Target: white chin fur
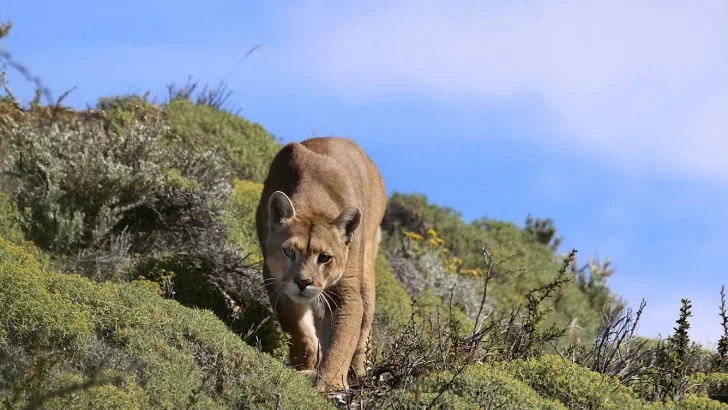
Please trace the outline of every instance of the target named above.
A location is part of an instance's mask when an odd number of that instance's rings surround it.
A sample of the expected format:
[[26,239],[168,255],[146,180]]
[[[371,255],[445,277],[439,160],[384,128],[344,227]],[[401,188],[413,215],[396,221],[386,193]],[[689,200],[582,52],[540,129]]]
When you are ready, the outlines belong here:
[[310,304],[313,300],[314,299],[310,298],[304,296],[300,294],[294,295],[290,295],[289,293],[288,297],[296,303],[304,305],[306,305]]
[[315,289],[310,286],[308,286],[301,292],[297,285],[291,282],[284,284],[283,289],[286,294],[295,302],[301,304],[308,304],[312,302],[318,295]]

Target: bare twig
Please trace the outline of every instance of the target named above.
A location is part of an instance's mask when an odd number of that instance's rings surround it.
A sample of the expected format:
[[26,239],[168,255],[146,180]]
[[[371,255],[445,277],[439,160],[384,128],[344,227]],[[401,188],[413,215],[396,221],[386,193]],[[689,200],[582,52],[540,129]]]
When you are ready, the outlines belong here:
[[0,70],[0,84],[3,88],[6,93],[10,103],[17,109],[22,110],[21,106],[19,102],[14,94],[8,85],[6,76],[5,67]]
[[220,82],[223,82],[234,70],[239,64],[255,51],[263,46],[263,44],[257,44],[242,56],[229,70],[221,79]]
[[4,50],[0,50],[0,59],[5,61],[7,64],[9,66],[21,73],[25,78],[27,80],[34,83],[36,87],[45,97],[49,105],[52,105],[54,100],[49,89],[44,85],[41,79],[37,76],[32,75],[29,69],[23,65],[19,63],[13,59],[12,54]]

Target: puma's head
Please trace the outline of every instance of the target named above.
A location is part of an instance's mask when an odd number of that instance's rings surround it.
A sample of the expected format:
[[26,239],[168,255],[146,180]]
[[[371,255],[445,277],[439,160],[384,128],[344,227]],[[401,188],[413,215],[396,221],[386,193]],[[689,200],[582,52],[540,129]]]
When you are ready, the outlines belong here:
[[361,210],[354,206],[346,208],[333,220],[305,215],[297,215],[292,202],[286,194],[277,190],[270,197],[268,203],[269,233],[266,245],[266,263],[272,275],[280,284],[281,288],[295,303],[308,304],[317,299],[325,290],[338,282],[342,275],[347,262],[349,246],[361,221]]

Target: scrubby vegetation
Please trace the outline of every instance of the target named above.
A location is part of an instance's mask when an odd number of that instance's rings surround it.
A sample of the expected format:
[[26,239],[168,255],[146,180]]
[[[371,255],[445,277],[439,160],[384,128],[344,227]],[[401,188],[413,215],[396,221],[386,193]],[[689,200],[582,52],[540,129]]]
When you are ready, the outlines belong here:
[[[15,99],[0,69],[0,161],[0,408],[376,408],[521,409],[728,409],[728,321],[724,302],[715,317],[725,328],[716,352],[707,351],[689,340],[690,301],[684,299],[673,334],[665,340],[648,340],[635,334],[644,303],[634,311],[610,291],[606,281],[614,272],[607,260],[578,263],[575,251],[561,253],[556,229],[551,220],[528,217],[524,226],[483,218],[467,224],[456,211],[430,203],[424,195],[395,193],[390,199],[376,267],[377,309],[367,375],[350,381],[352,390],[324,397],[317,394],[310,381],[286,367],[287,338],[272,315],[262,284],[254,215],[268,165],[281,143],[262,127],[224,109],[225,87],[195,93],[196,85],[170,86],[166,101],[158,104],[146,95],[102,96],[95,107],[78,112],[57,102],[41,103],[44,88],[27,108]],[[8,34],[10,26],[0,24],[0,38]]]

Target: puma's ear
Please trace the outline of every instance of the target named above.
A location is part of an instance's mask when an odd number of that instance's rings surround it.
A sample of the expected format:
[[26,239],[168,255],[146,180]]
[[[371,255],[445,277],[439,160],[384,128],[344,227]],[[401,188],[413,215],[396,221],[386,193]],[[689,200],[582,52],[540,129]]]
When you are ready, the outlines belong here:
[[361,211],[358,207],[354,206],[353,207],[349,207],[343,210],[340,215],[336,218],[335,223],[338,228],[342,231],[347,246],[353,240],[353,236],[361,221]]
[[275,191],[270,197],[268,203],[268,211],[269,221],[275,225],[279,225],[291,220],[295,215],[295,209],[289,197],[284,193],[280,191]]

